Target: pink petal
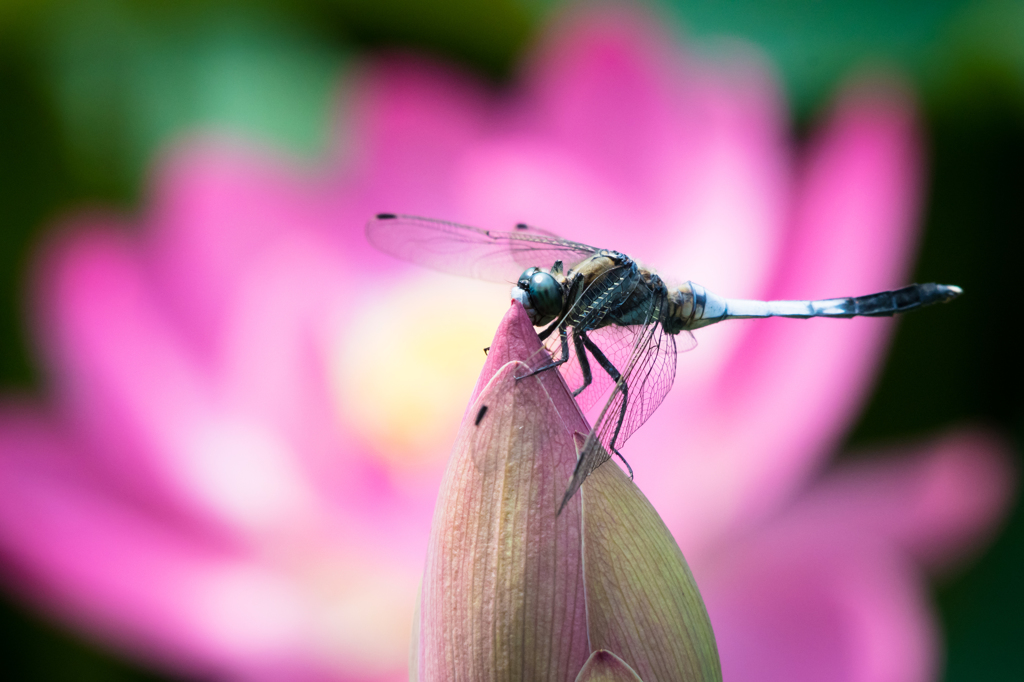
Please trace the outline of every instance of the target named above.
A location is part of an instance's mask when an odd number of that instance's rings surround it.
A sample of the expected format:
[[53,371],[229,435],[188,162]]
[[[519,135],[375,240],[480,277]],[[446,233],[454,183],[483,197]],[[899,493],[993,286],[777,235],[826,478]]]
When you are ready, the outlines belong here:
[[45,317],[39,320],[51,370],[64,409],[86,443],[103,458],[102,464],[107,474],[147,493],[173,497],[174,484],[167,479],[164,466],[176,452],[151,447],[151,443],[173,442],[181,432],[182,420],[196,419],[208,404],[199,370],[172,323],[161,314],[135,258],[136,249],[128,237],[108,227],[111,221],[88,223],[81,221],[47,250],[38,269],[38,308]]
[[[356,78],[350,116],[358,137],[351,139],[353,162],[357,163],[356,188],[346,187],[344,193],[358,201],[356,208],[362,210],[359,226],[370,216],[380,211],[401,212],[423,215],[440,215],[458,208],[459,202],[451,181],[464,150],[481,138],[490,115],[490,103],[479,84],[449,67],[433,64],[423,59],[395,57],[366,66]],[[457,214],[450,219],[467,219]]]
[[844,553],[828,553],[806,545],[803,552],[791,545],[772,550],[737,552],[728,558],[728,567],[718,566],[702,583],[720,647],[724,678],[741,682],[745,680],[807,682],[826,679],[847,682],[926,682],[935,671],[935,634],[918,576],[902,563],[889,556],[862,556],[853,548]]
[[978,434],[967,432],[944,437],[936,444],[898,460],[860,463],[837,470],[761,529],[734,541],[696,567],[722,652],[723,672],[731,679],[783,680],[920,681],[930,680],[938,664],[938,637],[915,562],[945,561],[978,545],[1007,507],[1011,478],[1004,446]]
[[876,461],[843,467],[818,484],[800,502],[797,508],[801,524],[833,530],[842,526],[844,535],[856,534],[862,542],[876,542],[897,547],[925,565],[941,568],[988,543],[997,523],[1005,514],[1016,487],[1016,473],[1012,467],[1009,447],[982,431],[961,430],[939,436],[907,452],[898,451],[886,453]]
[[216,344],[223,316],[230,310],[235,289],[244,278],[253,259],[272,250],[277,242],[305,237],[322,222],[321,204],[310,185],[311,174],[284,159],[247,145],[220,139],[193,138],[180,142],[167,155],[153,179],[152,201],[144,220],[146,227],[140,251],[152,273],[154,290],[196,347],[212,357],[217,351]]
[[779,241],[786,198],[786,162],[779,103],[760,64],[724,64],[714,80],[703,66],[691,63],[660,27],[632,12],[598,11],[557,28],[527,74],[523,98],[513,102],[512,124],[468,153],[459,177],[471,212],[495,228],[524,220],[555,230],[571,238],[624,251],[658,265],[664,274],[684,277],[712,273],[752,296],[769,274]]
[[[343,539],[344,558],[304,546],[301,537],[292,537],[292,556],[285,560],[272,552],[255,554],[188,524],[155,513],[142,501],[126,497],[108,481],[82,466],[81,444],[72,449],[57,435],[60,429],[21,408],[6,406],[0,414],[0,550],[7,556],[27,596],[109,644],[191,675],[260,680],[317,680],[326,679],[395,680],[405,677],[400,641],[412,609],[416,566],[387,556],[371,545]],[[324,570],[333,564],[332,585],[309,568],[318,565]],[[397,612],[400,632],[390,622]],[[333,628],[322,628],[326,618]]]
[[530,80],[536,103],[543,107],[534,120],[540,134],[566,149],[584,165],[595,168],[631,202],[638,205],[663,203],[663,186],[683,178],[660,176],[661,169],[677,167],[686,156],[686,142],[693,142],[701,130],[698,111],[679,106],[681,99],[694,108],[686,65],[668,35],[649,18],[621,8],[592,13],[586,17],[558,27],[552,34],[558,36],[535,55]]
[[292,457],[289,443],[235,400],[225,404],[218,380],[190,349],[153,294],[150,276],[139,265],[136,247],[112,229],[81,228],[45,258],[43,273],[49,284],[43,291],[51,355],[55,358],[54,379],[75,426],[81,430],[92,451],[102,456],[105,473],[130,485],[141,496],[233,528],[278,527],[305,523],[314,511],[314,498],[299,462]]
[[[302,626],[287,599],[288,588],[230,548],[207,540],[185,527],[174,528],[140,508],[115,501],[114,492],[79,467],[52,435],[54,428],[25,413],[7,409],[0,424],[0,541],[7,556],[18,557],[17,567],[31,584],[34,596],[64,614],[73,613],[79,624],[96,636],[198,675],[250,666],[258,658],[270,666]],[[225,622],[218,611],[228,594],[216,592],[234,579],[241,590],[247,577],[252,587],[268,590],[261,597],[254,593],[248,597],[251,611],[244,619]]]

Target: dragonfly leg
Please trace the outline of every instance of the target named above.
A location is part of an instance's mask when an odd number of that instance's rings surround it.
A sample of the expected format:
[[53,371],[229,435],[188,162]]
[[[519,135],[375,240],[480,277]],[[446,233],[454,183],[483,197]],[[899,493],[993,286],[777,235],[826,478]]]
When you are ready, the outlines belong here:
[[618,457],[627,468],[630,480],[633,480],[634,476],[632,468],[619,451],[615,448],[611,448],[613,453]]
[[556,328],[558,328],[561,322],[561,317],[553,322],[547,327],[538,334],[539,338],[542,342],[546,340]]
[[572,392],[574,398],[576,397],[592,383],[593,379],[589,361],[587,357],[583,339],[585,338],[583,333],[573,334],[573,341],[583,378],[583,382],[581,386]]
[[536,369],[522,376],[516,377],[518,380],[530,377],[545,371],[555,368],[568,361],[569,357],[568,337],[566,327],[559,328],[561,352],[561,358]]
[[628,385],[625,381],[621,381],[621,374],[607,358],[597,345],[592,342],[585,334],[580,333],[585,346],[591,353],[602,367],[616,382],[617,386],[621,386],[622,402],[614,431],[607,447],[621,460],[626,467],[632,481],[633,477],[632,468],[615,446],[615,444],[623,424],[628,404]]
[[578,335],[586,349],[591,353],[601,366],[611,377],[614,381],[618,382],[621,376],[619,371],[615,367],[607,358],[598,346],[592,342],[585,332],[580,332]]
[[630,479],[633,480],[633,473],[632,468],[615,446],[615,443],[621,430],[626,412],[628,401],[628,387],[626,383],[622,381],[621,385],[622,395],[622,403],[614,432],[609,442],[609,448],[625,465],[629,473]]

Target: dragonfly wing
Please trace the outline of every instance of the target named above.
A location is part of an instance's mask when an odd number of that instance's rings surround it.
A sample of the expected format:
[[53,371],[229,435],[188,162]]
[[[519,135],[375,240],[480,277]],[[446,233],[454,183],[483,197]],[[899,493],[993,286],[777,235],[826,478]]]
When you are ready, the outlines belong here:
[[[557,367],[581,410],[585,415],[609,392],[615,383],[611,377],[588,352],[585,361],[591,377],[591,382],[585,386],[585,378],[577,347],[573,341],[572,329],[567,329],[567,340],[568,360]],[[631,352],[633,340],[631,335],[622,327],[611,326],[589,332],[588,335],[605,353],[615,367],[626,366]],[[544,345],[527,362],[531,370],[537,370],[562,357],[561,341],[558,333],[554,332],[545,340]]]
[[[625,325],[611,324],[601,327],[586,329],[590,322],[600,323],[606,311],[593,301],[599,297],[591,292],[597,287],[591,287],[567,316],[573,320],[575,308],[592,309],[591,319],[581,323],[586,335],[613,367],[628,378],[627,400],[630,392],[644,400],[630,401],[625,420],[615,443],[616,447],[622,444],[658,407],[670,388],[674,377],[676,352],[686,352],[696,346],[696,340],[688,330],[675,337],[665,334],[661,325],[657,323],[666,302],[658,300],[665,294],[649,289],[643,281],[638,279],[625,282],[623,294],[628,297],[635,289],[645,290],[651,299],[646,317],[650,322],[645,325]],[[593,353],[587,352],[593,382],[575,396],[582,411],[586,412],[608,393],[615,381]],[[561,367],[568,386],[575,392],[584,385],[583,371],[574,345],[570,343],[570,361]],[[607,274],[610,280],[619,278],[619,273],[611,271]],[[657,400],[649,404],[654,395]],[[659,383],[667,380],[667,386]],[[680,342],[677,351],[676,340]]]
[[[676,336],[665,333],[661,324],[652,324],[622,327],[632,335],[633,341],[629,363],[621,371],[622,378],[615,383],[611,394],[596,420],[580,451],[577,465],[562,502],[563,507],[595,469],[609,459],[611,450],[618,449],[650,416],[661,404],[674,382],[677,356]],[[680,335],[682,350],[691,350],[697,343],[689,331]]]
[[[615,368],[624,368],[628,366],[639,331],[638,327],[610,325],[585,332],[590,340],[596,345]],[[608,395],[615,383],[613,377],[589,354],[588,363],[592,379],[591,384],[574,396],[582,412],[587,413],[604,398]],[[570,389],[575,391],[584,385],[583,374],[580,363],[574,355],[570,362],[560,368]]]
[[[626,409],[621,425],[616,434],[612,421],[616,416],[614,408],[605,418],[598,432],[601,438],[609,441],[606,446],[620,448],[637,429],[642,426],[661,404],[674,383],[677,361],[676,336],[665,333],[661,324],[652,325],[639,337],[634,349],[633,361],[627,371],[628,393],[625,397]],[[693,338],[687,331],[686,341]],[[611,437],[615,438],[614,443],[609,442]]]
[[366,224],[367,239],[378,249],[404,260],[452,274],[499,282],[515,282],[526,268],[535,266],[548,269],[559,259],[568,268],[597,252],[595,247],[562,239],[547,231],[524,225],[511,232],[482,229],[443,221],[404,215],[380,214]]

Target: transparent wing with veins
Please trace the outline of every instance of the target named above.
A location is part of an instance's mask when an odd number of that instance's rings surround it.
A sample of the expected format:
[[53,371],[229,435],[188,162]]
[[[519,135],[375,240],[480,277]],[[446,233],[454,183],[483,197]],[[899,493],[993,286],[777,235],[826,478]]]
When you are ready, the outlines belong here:
[[367,223],[366,230],[368,240],[379,249],[400,259],[451,274],[498,282],[516,282],[523,271],[530,267],[549,268],[560,259],[567,269],[600,251],[594,247],[562,239],[547,231],[521,224],[513,231],[487,230],[444,221],[403,215],[381,214]]
[[[607,397],[615,381],[595,360],[588,358],[592,379],[590,385],[584,388],[584,377],[575,345],[572,342],[570,329],[569,361],[559,367],[568,387],[574,394],[580,408],[586,415],[603,398]],[[587,336],[600,348],[615,367],[625,367],[628,363],[636,333],[635,329],[613,325],[588,331]],[[554,333],[546,340],[545,346],[556,360],[561,354],[558,334]]]
[[[640,337],[641,327],[632,326],[611,325],[586,332],[590,339],[601,349],[612,364],[617,368],[628,367],[634,348]],[[592,376],[592,383],[575,397],[582,411],[595,419],[600,415],[588,413],[608,395],[615,382],[594,360],[589,360]],[[571,391],[575,391],[584,384],[583,375],[574,348],[570,344],[570,360],[560,368]],[[686,352],[696,346],[696,340],[690,332],[683,332],[676,339],[676,352]],[[550,336],[545,345],[553,353],[558,352]]]
[[[584,400],[592,404],[611,388],[611,392],[597,416],[580,452],[576,468],[562,501],[563,507],[592,472],[609,458],[613,449],[617,451],[660,405],[674,383],[677,352],[690,350],[696,346],[696,340],[688,331],[677,335],[681,346],[676,345],[677,337],[664,332],[662,325],[656,322],[657,306],[665,303],[655,301],[650,312],[651,321],[644,325],[608,326],[587,333],[621,374],[617,382],[591,358],[590,362],[595,381],[580,394],[578,401],[589,391],[594,390],[594,395]],[[585,402],[580,402],[581,409],[586,410]]]

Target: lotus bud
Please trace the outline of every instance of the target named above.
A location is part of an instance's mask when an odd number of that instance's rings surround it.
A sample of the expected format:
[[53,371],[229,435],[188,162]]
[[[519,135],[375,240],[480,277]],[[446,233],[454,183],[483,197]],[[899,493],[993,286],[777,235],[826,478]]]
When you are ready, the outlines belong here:
[[645,497],[618,467],[609,463],[597,469],[559,515],[557,510],[589,427],[556,369],[517,381],[541,346],[524,308],[514,301],[498,330],[457,437],[437,501],[412,643],[411,678],[422,682],[526,680],[659,680],[721,681],[720,661],[707,612],[691,573],[673,537]]

